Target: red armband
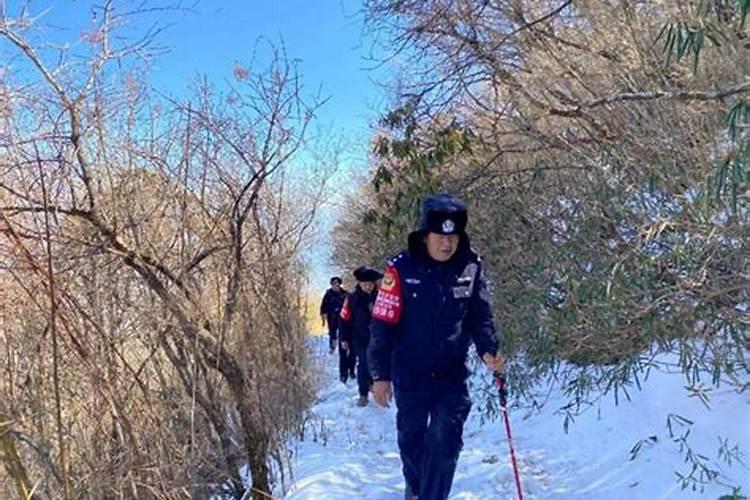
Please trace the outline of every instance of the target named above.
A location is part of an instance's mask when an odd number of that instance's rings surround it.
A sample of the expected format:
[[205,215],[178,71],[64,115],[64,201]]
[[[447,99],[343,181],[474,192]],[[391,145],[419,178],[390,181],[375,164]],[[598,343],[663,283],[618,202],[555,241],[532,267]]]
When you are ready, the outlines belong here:
[[400,320],[403,307],[403,303],[401,295],[401,287],[400,278],[397,269],[389,264],[385,271],[384,275],[373,310],[372,317],[390,324],[397,324]]
[[351,321],[352,317],[351,308],[349,304],[349,300],[348,296],[345,300],[339,316],[342,320],[347,321]]

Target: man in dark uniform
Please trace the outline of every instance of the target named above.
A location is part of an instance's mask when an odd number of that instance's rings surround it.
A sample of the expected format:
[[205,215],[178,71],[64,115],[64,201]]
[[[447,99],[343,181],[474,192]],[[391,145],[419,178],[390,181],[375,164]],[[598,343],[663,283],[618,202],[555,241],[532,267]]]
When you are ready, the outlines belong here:
[[[340,315],[347,293],[342,287],[342,281],[340,277],[335,276],[330,279],[330,287],[324,294],[320,307],[320,316],[324,327],[327,323],[329,338],[329,347],[331,354],[335,350],[338,337],[339,321]],[[341,349],[339,345],[339,372],[341,381],[345,383],[348,377],[354,378],[354,358],[348,350]]]
[[450,195],[434,195],[424,199],[418,229],[408,236],[408,249],[389,261],[373,312],[369,358],[374,397],[380,405],[387,406],[394,391],[396,400],[398,440],[406,484],[405,499],[439,500],[448,498],[462,444],[463,427],[471,406],[466,381],[469,372],[466,364],[469,345],[473,342],[479,355],[490,369],[501,372],[504,368],[503,358],[498,355],[499,344],[479,258],[471,249],[466,233],[467,211],[463,203]]
[[361,407],[368,406],[368,395],[372,384],[367,359],[367,350],[370,339],[370,324],[372,312],[377,295],[377,283],[382,277],[381,273],[373,269],[365,267],[360,267],[353,272],[357,283],[355,291],[348,295],[341,313],[340,326],[341,348],[346,349],[351,349],[355,354],[357,361],[357,376],[359,395],[357,405]]

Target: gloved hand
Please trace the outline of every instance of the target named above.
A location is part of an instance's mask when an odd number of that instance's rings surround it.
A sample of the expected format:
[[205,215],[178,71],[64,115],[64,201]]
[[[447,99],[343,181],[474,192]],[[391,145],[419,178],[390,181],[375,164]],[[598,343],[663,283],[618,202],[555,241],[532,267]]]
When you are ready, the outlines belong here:
[[505,374],[500,372],[495,372],[494,374],[498,390],[500,402],[500,406],[504,408],[507,406],[507,402],[508,392],[506,383]]
[[504,373],[505,369],[505,359],[503,355],[499,353],[493,356],[493,355],[489,353],[485,353],[482,358],[487,367],[494,372],[500,373]]

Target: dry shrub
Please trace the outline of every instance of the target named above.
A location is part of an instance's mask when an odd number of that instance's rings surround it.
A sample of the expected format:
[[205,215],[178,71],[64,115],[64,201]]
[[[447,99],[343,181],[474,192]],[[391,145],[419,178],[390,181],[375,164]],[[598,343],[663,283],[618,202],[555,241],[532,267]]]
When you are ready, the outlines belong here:
[[[303,290],[306,272],[303,256],[332,163],[310,168],[299,159],[306,146],[306,132],[320,101],[304,96],[297,69],[275,46],[268,47],[267,65],[239,75],[227,91],[202,82],[180,103],[153,94],[133,54],[148,55],[155,31],[138,40],[114,35],[127,19],[109,2],[98,10],[97,44],[76,45],[58,61],[38,48],[26,18],[5,16],[0,35],[18,49],[20,72],[4,81],[3,93],[12,96],[0,115],[0,283],[7,285],[1,298],[0,349],[5,353],[0,382],[2,444],[18,451],[1,455],[0,496],[9,498],[33,491],[36,498],[174,498],[222,496],[266,498],[274,485],[273,460],[284,473],[287,439],[304,424],[304,413],[314,395],[305,337]],[[158,9],[128,15],[160,13]],[[241,474],[250,471],[251,483]]]

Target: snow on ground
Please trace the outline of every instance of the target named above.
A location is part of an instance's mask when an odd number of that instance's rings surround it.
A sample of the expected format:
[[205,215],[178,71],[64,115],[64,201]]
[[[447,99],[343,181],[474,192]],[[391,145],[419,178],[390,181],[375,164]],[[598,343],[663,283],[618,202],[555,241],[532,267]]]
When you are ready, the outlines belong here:
[[[687,396],[682,375],[669,367],[665,356],[665,371],[652,371],[640,391],[632,390],[630,401],[621,399],[617,407],[612,397],[575,419],[566,435],[562,426],[563,417],[554,411],[563,403],[562,395],[553,393],[542,411],[511,409],[511,420],[525,497],[529,499],[664,499],[717,498],[732,491],[729,487],[712,484],[702,490],[682,489],[675,473],[689,474],[691,466],[684,461],[685,452],[675,440],[689,429],[688,443],[693,450],[706,456],[708,466],[721,472],[720,482],[741,487],[741,494],[750,495],[750,457],[743,456],[744,465],[735,461],[730,468],[718,455],[720,437],[745,453],[750,453],[750,393],[738,394],[722,386],[712,394],[709,411],[697,398]],[[317,348],[318,357],[325,363],[325,381],[319,395],[305,439],[295,444],[292,461],[294,481],[284,497],[291,500],[352,499],[393,500],[403,498],[404,485],[396,441],[395,408],[379,409],[372,402],[365,408],[356,407],[356,384],[350,381],[346,386],[337,381],[336,369],[337,355],[328,355],[322,342]],[[473,410],[464,432],[464,444],[450,499],[515,499],[515,490],[504,429],[500,421],[482,423],[479,412]],[[674,437],[669,436],[666,422],[670,414],[688,418],[692,425],[672,417]],[[631,460],[631,449],[642,439],[646,439],[635,458]]]

